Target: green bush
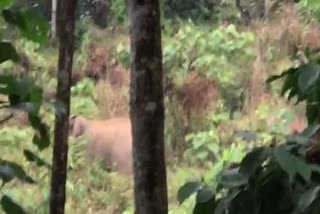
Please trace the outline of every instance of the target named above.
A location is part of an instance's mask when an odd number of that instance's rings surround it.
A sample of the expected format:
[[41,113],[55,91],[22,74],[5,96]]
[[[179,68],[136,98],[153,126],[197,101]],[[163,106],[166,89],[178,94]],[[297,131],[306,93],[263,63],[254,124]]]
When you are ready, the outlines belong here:
[[242,67],[249,60],[252,55],[252,44],[255,38],[253,32],[238,32],[233,24],[226,27],[220,26],[213,29],[196,26],[191,23],[185,23],[171,39],[167,37],[164,42],[163,59],[165,67],[168,72],[169,77],[173,78],[179,75],[184,75],[192,68],[209,77],[213,77],[218,80],[218,84],[220,87],[229,86],[233,84],[239,84],[242,82],[238,75],[244,76],[249,73],[247,67]]
[[239,214],[244,213],[248,214],[253,213],[263,214],[276,213],[282,214],[291,213],[318,213],[320,210],[318,204],[320,199],[319,194],[319,183],[320,167],[312,162],[305,161],[305,158],[310,147],[306,144],[311,136],[319,129],[319,125],[309,127],[301,134],[290,137],[287,142],[274,147],[270,146],[259,147],[246,154],[239,164],[235,164],[225,169],[217,177],[217,184],[215,188],[208,184],[201,182],[189,182],[182,186],[178,193],[178,198],[181,203],[192,194],[196,193],[196,204],[192,213],[206,214],[204,213],[230,213]]
[[94,101],[94,96],[93,98],[94,92],[94,84],[90,79],[86,78],[79,82],[71,88],[71,113],[74,114],[78,114],[86,116],[90,116],[88,117],[93,118],[98,114],[98,109]]

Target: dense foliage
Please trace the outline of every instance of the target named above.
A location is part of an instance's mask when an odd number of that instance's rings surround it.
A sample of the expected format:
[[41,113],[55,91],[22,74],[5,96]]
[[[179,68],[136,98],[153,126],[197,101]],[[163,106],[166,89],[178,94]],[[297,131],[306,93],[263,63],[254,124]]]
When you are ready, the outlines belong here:
[[[318,213],[319,187],[319,168],[312,152],[317,151],[312,133],[316,130],[318,94],[319,68],[317,54],[311,54],[303,50],[307,45],[310,49],[318,47],[319,5],[313,0],[302,0],[293,7],[284,5],[284,9],[265,20],[253,20],[252,25],[244,26],[235,1],[178,1],[162,0],[162,15],[163,60],[165,73],[166,111],[166,136],[169,201],[170,213],[259,213],[271,213],[270,207],[282,213]],[[0,21],[0,71],[1,115],[0,145],[2,153],[0,167],[0,176],[4,185],[0,190],[2,209],[8,213],[46,213],[48,208],[51,148],[49,144],[56,106],[52,105],[57,82],[55,78],[57,55],[56,48],[46,44],[48,28],[46,22],[50,20],[50,8],[46,11],[46,1],[6,1],[0,1],[1,16]],[[122,0],[106,1],[108,8],[108,28],[97,28],[91,18],[92,12],[89,0],[80,0],[78,8],[71,108],[71,113],[99,119],[125,114],[128,108],[128,71],[130,56],[128,40],[126,6]],[[133,213],[132,184],[115,173],[103,171],[98,163],[88,165],[84,150],[86,141],[82,138],[70,139],[66,213]],[[295,120],[298,112],[305,112],[310,126],[301,133],[292,135],[291,125]],[[302,51],[307,61],[302,61],[292,57]],[[267,76],[272,87],[269,91],[263,87]],[[297,105],[288,104],[287,99],[299,98]],[[26,125],[20,117],[20,113],[28,115]],[[12,111],[16,117],[9,116]],[[40,19],[40,14],[47,20]]]

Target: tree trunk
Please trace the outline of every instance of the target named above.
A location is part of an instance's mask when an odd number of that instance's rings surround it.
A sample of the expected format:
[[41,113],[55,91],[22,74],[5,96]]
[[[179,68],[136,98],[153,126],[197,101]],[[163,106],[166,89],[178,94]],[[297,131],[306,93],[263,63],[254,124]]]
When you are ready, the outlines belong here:
[[243,21],[245,25],[249,25],[251,23],[251,19],[252,19],[251,15],[248,9],[242,6],[240,0],[235,0],[236,2],[236,6],[238,9],[240,13],[241,17],[241,18]]
[[265,18],[266,9],[266,5],[265,0],[258,0],[257,2],[258,18],[263,19]]
[[109,14],[111,1],[109,0],[91,0],[90,3],[90,16],[91,16],[94,23],[96,25],[101,28],[106,28],[108,24],[108,16]]
[[74,40],[73,35],[75,23],[75,15],[77,0],[65,0],[59,1],[58,8],[59,19],[58,21],[60,45],[59,49],[58,70],[58,76],[57,74],[58,81],[56,99],[57,104],[62,107],[56,111],[56,115],[54,133],[53,158],[52,163],[53,164],[51,178],[50,207],[50,214],[64,214],[65,196],[65,186],[67,175],[68,138],[68,123],[70,104],[70,95],[71,79],[73,59],[73,46]]
[[166,170],[165,164],[164,143],[164,109],[163,86],[162,54],[161,45],[160,12],[158,0],[127,0],[129,21],[131,48],[131,62],[130,67],[131,71],[130,80],[130,114],[132,125],[133,144],[134,176],[135,214],[168,214]]
[[57,29],[57,18],[56,14],[57,10],[57,0],[52,0],[52,4],[51,19],[51,33],[50,31],[51,36],[51,40],[54,41],[56,40],[57,32],[56,27]]
[[47,21],[51,21],[51,15],[52,7],[52,3],[50,3],[54,0],[43,0],[43,7],[42,5],[43,11],[42,10],[43,14],[43,15]]

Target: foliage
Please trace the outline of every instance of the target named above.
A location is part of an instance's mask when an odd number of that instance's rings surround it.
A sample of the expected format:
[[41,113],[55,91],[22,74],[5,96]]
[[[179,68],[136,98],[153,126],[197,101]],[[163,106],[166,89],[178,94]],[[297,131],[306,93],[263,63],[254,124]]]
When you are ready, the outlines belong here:
[[318,1],[316,0],[303,0],[299,1],[298,5],[297,5],[299,9],[305,12],[307,12],[317,19],[320,20],[320,5]]
[[[50,142],[49,135],[46,125],[41,120],[39,116],[39,112],[42,100],[42,89],[35,85],[33,80],[29,78],[24,78],[18,79],[13,75],[0,74],[0,94],[7,97],[7,101],[2,102],[1,108],[11,110],[15,109],[27,112],[30,125],[34,128],[35,132],[33,139],[33,143],[41,150],[42,150],[48,147]],[[7,24],[16,26],[20,31],[21,35],[31,40],[42,44],[45,42],[47,30],[47,24],[30,9],[16,10],[11,10],[9,8],[13,2],[9,0],[7,1],[1,1],[0,8],[2,16]],[[22,181],[30,183],[34,183],[32,178],[28,176],[21,166],[14,162],[4,160],[1,158],[0,166],[2,186],[14,178],[18,178]],[[19,62],[19,57],[13,46],[8,42],[0,42],[0,63],[8,61]],[[4,194],[1,199],[1,203],[3,210],[7,213],[25,213],[24,209],[17,204],[9,195]],[[28,151],[24,153],[29,161],[33,158],[38,156],[29,151]],[[12,117],[12,113],[8,118],[5,118],[3,122]]]
[[196,204],[194,208],[193,213],[259,213],[315,213],[319,212],[319,208],[316,203],[319,199],[319,166],[305,159],[309,148],[309,138],[320,126],[310,126],[303,133],[292,136],[286,143],[275,146],[265,146],[256,148],[247,154],[238,164],[234,164],[222,172],[218,177],[218,184],[216,188],[211,187],[202,182],[190,182],[182,186],[178,194],[178,199],[181,203],[192,194],[196,193]]
[[191,133],[187,134],[185,138],[186,142],[192,145],[185,152],[185,157],[189,160],[194,161],[202,161],[210,159],[213,160],[218,158],[222,148],[218,133],[217,127],[216,125],[229,119],[229,114],[222,108],[210,113],[209,115],[209,126],[207,130],[203,131],[199,131],[195,133]]
[[119,0],[113,0],[111,4],[111,15],[110,13],[111,22],[115,23],[113,24],[118,24],[125,23],[127,20],[127,14],[126,5],[123,1]]
[[285,71],[281,74],[272,76],[268,79],[268,83],[274,81],[278,79],[284,79],[283,88],[282,86],[281,95],[283,96],[287,94],[289,102],[293,97],[297,97],[296,104],[302,102],[306,102],[306,114],[309,125],[318,122],[319,116],[319,112],[318,107],[320,99],[319,93],[320,87],[320,70],[319,59],[315,59],[309,62],[311,63],[301,64],[297,66],[294,66]]
[[288,135],[293,130],[290,130],[289,124],[293,121],[295,116],[293,111],[288,108],[289,107],[283,107],[275,108],[273,107],[277,105],[271,101],[267,101],[271,104],[269,105],[263,103],[256,108],[255,113],[257,124],[255,124],[256,129],[259,130],[263,130],[270,133],[282,135]]
[[195,22],[200,23],[211,21],[222,21],[227,20],[231,21],[235,21],[240,18],[236,16],[239,14],[236,8],[234,1],[226,0],[203,0],[199,1],[185,0],[186,1],[178,0],[161,0],[161,8],[163,12],[163,17],[166,19],[175,19],[179,18],[185,20],[190,19]]
[[88,79],[83,79],[83,80],[79,82],[71,88],[71,110],[72,114],[88,115],[92,117],[97,114],[98,109],[96,105],[95,104],[93,95],[94,93],[94,87],[93,82]]
[[116,48],[115,53],[116,51],[115,56],[116,60],[120,63],[126,68],[128,69],[130,65],[130,61],[129,48],[127,48],[121,43],[119,43]]
[[[318,131],[319,109],[318,111],[319,99],[319,61],[318,57],[312,58],[307,49],[305,53],[307,57],[308,62],[295,65],[279,75],[275,75],[270,77],[266,82],[271,82],[278,79],[284,79],[281,95],[288,94],[288,101],[295,97],[298,99],[295,103],[306,102],[306,116],[310,125],[301,133],[295,134],[287,139],[286,142],[276,146],[275,145],[258,147],[247,153],[240,163],[233,164],[226,168],[216,177],[217,185],[211,186],[206,182],[201,181],[189,182],[183,185],[178,192],[178,199],[181,204],[191,195],[196,194],[196,204],[192,212],[201,214],[208,213],[254,213],[258,214],[271,213],[319,213],[320,207],[317,205],[320,199],[319,188],[320,181],[319,178],[319,163],[317,160],[318,152],[318,145],[313,143],[312,139]],[[284,113],[284,117],[290,117]]]
[[[239,73],[247,71],[241,69],[241,62],[245,61],[251,56],[252,52],[250,45],[254,40],[254,35],[250,32],[238,32],[234,25],[222,26],[213,29],[209,29],[189,23],[182,26],[176,34],[171,38],[164,42],[163,58],[165,67],[168,71],[169,78],[173,78],[177,75],[184,75],[193,68],[209,77],[215,77],[218,81],[218,83],[221,87],[230,86],[234,81],[236,85],[241,79],[239,81]],[[229,61],[234,61],[234,64],[230,64]]]

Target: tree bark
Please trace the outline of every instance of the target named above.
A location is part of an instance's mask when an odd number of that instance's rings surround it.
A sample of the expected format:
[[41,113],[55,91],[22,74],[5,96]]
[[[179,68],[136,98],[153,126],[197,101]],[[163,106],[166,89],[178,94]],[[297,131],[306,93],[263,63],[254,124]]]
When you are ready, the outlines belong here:
[[58,21],[60,45],[59,49],[58,70],[58,76],[57,74],[58,81],[56,99],[57,104],[63,108],[57,110],[55,121],[54,134],[53,157],[52,163],[53,163],[51,178],[50,207],[50,214],[64,214],[65,197],[65,187],[67,175],[68,140],[68,123],[70,104],[70,93],[73,57],[73,47],[74,39],[73,35],[75,23],[75,15],[77,0],[64,0],[58,2],[58,11],[59,17]]
[[56,40],[57,32],[56,27],[57,29],[57,15],[56,17],[57,9],[57,0],[52,0],[52,5],[51,9],[52,7],[51,14],[51,30],[50,32],[51,36],[51,40],[54,41]]
[[164,109],[163,86],[163,78],[161,40],[160,17],[159,0],[128,0],[127,5],[129,20],[131,60],[130,67],[131,71],[130,80],[130,114],[132,126],[133,147],[134,175],[135,214],[164,214],[168,213],[167,185],[166,176],[164,145]]
[[236,4],[236,6],[238,9],[240,13],[242,19],[245,25],[249,25],[251,21],[252,18],[250,13],[248,9],[242,6],[240,0],[235,0]]
[[90,4],[90,15],[95,25],[96,25],[101,28],[106,28],[108,24],[108,16],[110,11],[111,1],[103,0],[91,0],[89,4]]
[[51,21],[51,17],[52,5],[52,0],[43,0],[43,7],[42,5],[43,10],[43,12],[42,10],[43,15],[47,21]]
[[266,10],[266,5],[265,0],[258,0],[257,2],[258,18],[262,19],[261,20],[265,18]]

